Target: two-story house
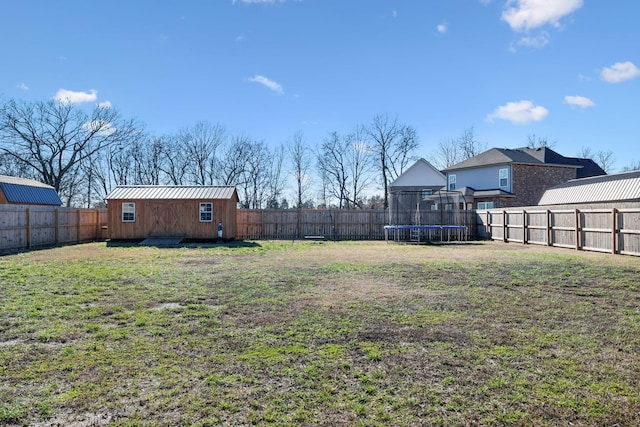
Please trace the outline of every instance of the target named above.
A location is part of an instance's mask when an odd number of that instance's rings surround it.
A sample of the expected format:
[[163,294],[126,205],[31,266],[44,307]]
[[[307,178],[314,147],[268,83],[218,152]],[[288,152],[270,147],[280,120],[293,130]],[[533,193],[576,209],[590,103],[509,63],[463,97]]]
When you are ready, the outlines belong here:
[[471,208],[486,209],[497,207],[529,206],[536,205],[546,190],[561,183],[574,179],[602,175],[607,173],[591,159],[565,157],[547,147],[534,149],[529,148],[507,149],[493,148],[478,155],[445,169],[447,183],[441,194],[434,195],[434,197],[446,195],[446,200],[451,201],[444,209],[453,205],[458,208],[467,209]]
[[429,211],[437,207],[437,203],[431,196],[439,191],[446,186],[446,178],[444,174],[423,158],[418,160],[389,185],[389,205],[392,223],[405,223],[410,224],[412,219],[406,216],[408,212],[415,212],[417,210],[424,212]]

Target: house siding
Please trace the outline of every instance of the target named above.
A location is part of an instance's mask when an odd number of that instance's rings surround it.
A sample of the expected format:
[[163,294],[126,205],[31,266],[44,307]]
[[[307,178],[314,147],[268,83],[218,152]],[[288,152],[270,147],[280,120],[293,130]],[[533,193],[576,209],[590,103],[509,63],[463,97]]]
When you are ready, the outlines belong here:
[[546,190],[551,188],[559,184],[576,178],[576,168],[570,167],[518,164],[512,164],[512,191],[516,197],[512,199],[502,200],[501,207],[532,206],[537,205]]
[[512,192],[512,169],[510,165],[506,164],[502,164],[500,165],[493,165],[485,167],[462,170],[455,170],[447,172],[447,183],[450,175],[456,175],[456,189],[459,189],[463,187],[469,187],[475,190],[480,190],[499,189],[499,169],[509,168],[509,186],[500,189],[508,192]]

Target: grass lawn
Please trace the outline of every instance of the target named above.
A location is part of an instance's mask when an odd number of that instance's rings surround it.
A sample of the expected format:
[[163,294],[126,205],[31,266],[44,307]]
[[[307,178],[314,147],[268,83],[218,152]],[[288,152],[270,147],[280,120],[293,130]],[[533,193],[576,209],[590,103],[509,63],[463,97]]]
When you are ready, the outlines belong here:
[[638,258],[491,242],[445,245],[402,245],[379,242],[286,242],[263,241],[174,248],[147,248],[93,243],[0,257],[0,425],[146,426],[163,425],[253,425],[400,426],[519,425],[523,426],[640,425],[640,262]]

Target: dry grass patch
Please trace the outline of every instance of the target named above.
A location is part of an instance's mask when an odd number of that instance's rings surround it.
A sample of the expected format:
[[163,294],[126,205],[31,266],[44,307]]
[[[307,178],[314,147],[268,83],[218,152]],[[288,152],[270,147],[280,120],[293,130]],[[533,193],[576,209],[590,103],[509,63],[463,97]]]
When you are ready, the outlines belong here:
[[168,425],[359,425],[365,426],[461,425],[640,425],[640,302],[637,259],[510,244],[484,243],[421,246],[388,244],[380,242],[270,242],[266,241],[160,249],[94,244],[52,249],[0,257],[0,425],[102,425],[125,426]]

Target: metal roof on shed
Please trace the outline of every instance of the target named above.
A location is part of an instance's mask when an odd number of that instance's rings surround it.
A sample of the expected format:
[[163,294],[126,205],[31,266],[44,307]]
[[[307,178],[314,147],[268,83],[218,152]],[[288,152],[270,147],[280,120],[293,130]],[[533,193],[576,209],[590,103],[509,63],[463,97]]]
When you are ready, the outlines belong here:
[[118,186],[105,198],[106,200],[121,199],[133,200],[136,199],[151,199],[164,200],[187,199],[232,199],[236,191],[235,187],[231,186]]
[[545,192],[538,205],[550,205],[603,202],[640,200],[640,171],[629,172],[572,180],[549,189]]
[[63,204],[54,187],[30,179],[22,178],[0,175],[0,189],[9,203],[24,204],[52,205],[59,206]]

